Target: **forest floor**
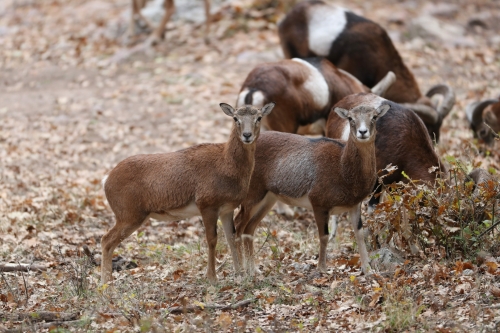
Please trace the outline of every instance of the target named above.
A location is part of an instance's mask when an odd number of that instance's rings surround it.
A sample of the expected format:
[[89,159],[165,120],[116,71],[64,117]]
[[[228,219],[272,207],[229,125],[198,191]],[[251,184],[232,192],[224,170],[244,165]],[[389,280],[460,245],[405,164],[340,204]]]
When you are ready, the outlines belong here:
[[[288,5],[286,1],[249,0],[216,2],[209,43],[205,43],[203,24],[177,17],[169,24],[166,39],[156,47],[141,49],[139,39],[134,46],[124,45],[130,0],[2,0],[0,10],[0,263],[29,263],[46,267],[46,271],[0,272],[0,331],[161,332],[229,331],[233,332],[338,331],[368,331],[499,332],[500,328],[500,231],[479,236],[461,219],[457,228],[443,228],[447,238],[428,237],[423,250],[411,256],[400,237],[391,243],[401,250],[404,261],[369,277],[361,275],[353,232],[343,218],[335,242],[329,244],[327,274],[316,271],[319,244],[312,212],[296,208],[294,219],[287,219],[270,212],[256,232],[257,259],[262,273],[254,278],[234,277],[231,258],[220,225],[217,249],[219,283],[211,286],[205,278],[207,249],[201,217],[173,223],[148,222],[119,246],[114,253],[135,262],[137,267],[114,273],[114,287],[99,286],[99,268],[92,265],[82,251],[84,244],[100,259],[100,237],[114,225],[114,217],[105,200],[100,179],[124,158],[139,153],[170,152],[204,142],[225,142],[233,122],[220,111],[219,102],[234,103],[245,77],[256,64],[282,59],[276,25]],[[489,148],[474,140],[463,111],[469,102],[500,96],[500,3],[486,0],[440,2],[383,0],[377,1],[335,1],[385,26],[423,91],[440,82],[454,87],[458,101],[444,122],[436,151],[452,171],[480,166],[492,173],[500,171],[500,144]],[[52,324],[41,321],[43,311],[75,314],[66,324]],[[478,203],[485,209],[485,226],[499,218],[494,197],[491,202]],[[389,213],[380,209],[365,222],[375,227]],[[172,307],[200,306],[196,312],[174,313]],[[443,209],[462,213],[459,200]],[[235,309],[221,309],[210,306],[238,304]],[[282,3],[279,9],[266,7],[266,3]],[[384,206],[396,211],[397,204]]]

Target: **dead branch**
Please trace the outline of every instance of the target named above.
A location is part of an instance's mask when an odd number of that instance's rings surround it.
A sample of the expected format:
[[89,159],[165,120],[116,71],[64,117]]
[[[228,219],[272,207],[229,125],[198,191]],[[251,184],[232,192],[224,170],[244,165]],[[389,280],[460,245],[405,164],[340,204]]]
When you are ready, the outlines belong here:
[[220,266],[216,268],[216,272],[220,272],[222,269],[224,265],[227,261],[228,260],[227,257],[226,257],[223,262],[219,265]]
[[0,313],[0,320],[19,321],[23,320],[28,319],[32,321],[45,321],[49,322],[60,321],[69,321],[74,320],[78,318],[78,313],[53,312],[45,311],[39,311],[41,312],[36,312],[20,313],[14,314]]
[[0,272],[8,272],[19,271],[23,272],[34,271],[46,271],[48,267],[41,265],[26,264],[20,263],[0,263]]
[[90,250],[87,245],[84,245],[83,247],[83,251],[86,256],[87,254],[87,256],[92,264],[92,265],[96,266],[100,266],[98,262],[96,260],[93,253]]
[[197,305],[193,305],[182,307],[184,306],[174,307],[168,309],[169,313],[176,314],[207,310],[207,309],[212,310],[233,310],[242,307],[244,307],[255,301],[255,299],[247,299],[249,300],[244,300],[234,304],[223,306],[225,305],[211,304],[207,304],[203,306]]
[[[58,321],[43,323],[38,324],[37,327],[39,329],[50,329],[59,327],[64,326],[64,327],[85,325],[88,321],[86,320],[71,320],[69,321]],[[20,327],[8,329],[1,331],[4,333],[17,333],[26,331],[26,326],[22,326]]]

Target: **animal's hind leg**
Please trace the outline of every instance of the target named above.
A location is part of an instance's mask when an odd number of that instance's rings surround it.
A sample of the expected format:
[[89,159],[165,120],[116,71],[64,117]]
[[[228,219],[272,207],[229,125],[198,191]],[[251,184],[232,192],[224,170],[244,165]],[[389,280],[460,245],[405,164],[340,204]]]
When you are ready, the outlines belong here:
[[210,8],[210,0],[204,0],[204,6],[206,18],[206,29],[205,33],[207,38],[209,34],[210,25],[211,21]]
[[256,205],[255,204],[251,210],[253,214],[246,225],[243,235],[241,236],[242,240],[245,260],[244,260],[247,272],[249,276],[253,276],[257,270],[256,270],[255,266],[254,249],[254,234],[257,227],[259,223],[266,215],[276,202],[276,199],[268,194]]
[[112,280],[112,257],[114,249],[125,239],[135,231],[142,225],[146,218],[145,216],[137,216],[127,219],[117,218],[115,226],[111,229],[101,239],[102,258],[101,265],[101,283],[104,284]]
[[233,264],[235,272],[235,274],[238,274],[241,268],[239,252],[236,245],[236,232],[233,219],[233,211],[231,211],[222,215],[221,214],[221,219],[223,226],[225,236],[230,249],[233,260]]
[[294,214],[294,212],[292,208],[288,205],[282,202],[278,201],[276,204],[276,212],[279,214],[284,216],[288,218],[293,218]]
[[336,234],[337,227],[338,221],[338,215],[333,215],[330,217],[329,224],[329,242],[333,242],[335,238]]

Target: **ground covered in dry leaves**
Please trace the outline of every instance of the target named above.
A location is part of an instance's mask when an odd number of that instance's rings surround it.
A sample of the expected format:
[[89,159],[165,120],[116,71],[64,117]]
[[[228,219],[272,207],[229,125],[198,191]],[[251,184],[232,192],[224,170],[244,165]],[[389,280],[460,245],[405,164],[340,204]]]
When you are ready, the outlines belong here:
[[[140,49],[141,36],[134,46],[125,46],[129,0],[2,0],[0,7],[0,263],[24,263],[46,267],[46,271],[2,272],[0,279],[0,331],[190,332],[199,331],[268,332],[301,331],[383,331],[494,332],[500,330],[500,230],[486,231],[498,218],[498,183],[494,180],[476,189],[463,176],[474,167],[481,166],[493,174],[500,170],[499,147],[486,147],[473,140],[463,113],[467,103],[500,95],[500,5],[488,0],[439,2],[382,0],[378,1],[336,1],[384,25],[415,76],[424,92],[435,83],[446,82],[456,89],[457,103],[444,122],[437,150],[458,182],[433,190],[415,185],[398,187],[366,222],[374,234],[370,239],[372,250],[384,245],[399,249],[402,259],[367,277],[361,275],[352,230],[342,221],[335,244],[329,244],[328,274],[316,271],[318,245],[316,229],[311,213],[298,208],[292,221],[270,213],[257,232],[256,250],[262,274],[253,279],[235,278],[225,240],[219,227],[218,260],[219,283],[211,286],[204,277],[207,257],[206,244],[200,217],[174,223],[149,222],[120,245],[114,253],[134,262],[137,267],[115,272],[115,289],[99,286],[99,271],[82,251],[85,244],[100,261],[100,238],[115,222],[103,196],[100,180],[119,160],[137,153],[169,152],[203,142],[225,142],[232,122],[219,110],[219,102],[234,103],[242,81],[256,64],[282,58],[275,23],[291,3],[284,1],[247,0],[214,2],[212,32],[206,45],[200,21],[190,21],[181,13],[168,26],[167,39],[155,48]],[[68,314],[66,325],[43,322],[44,311]],[[410,239],[418,243],[418,251],[409,252]]]

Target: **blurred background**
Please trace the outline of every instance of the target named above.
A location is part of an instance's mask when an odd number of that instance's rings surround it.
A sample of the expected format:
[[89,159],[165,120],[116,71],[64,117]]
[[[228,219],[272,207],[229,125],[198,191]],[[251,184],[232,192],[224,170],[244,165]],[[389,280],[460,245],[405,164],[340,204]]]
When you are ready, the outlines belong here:
[[[146,33],[130,38],[126,36],[130,18],[130,0],[0,0],[0,240],[0,260],[6,262],[26,259],[56,262],[62,256],[78,258],[78,249],[83,243],[99,252],[100,238],[115,220],[103,197],[100,180],[117,162],[132,154],[175,151],[198,143],[226,141],[232,122],[219,109],[219,102],[235,104],[240,87],[250,70],[257,64],[282,59],[276,24],[296,2],[291,0],[212,0],[210,35],[205,36],[203,2],[199,0],[176,0],[177,11],[167,26],[166,38],[155,46],[145,47]],[[500,170],[499,146],[486,147],[474,141],[463,111],[469,102],[500,96],[500,2],[491,0],[466,0],[432,1],[406,0],[348,1],[325,1],[340,5],[379,23],[387,30],[404,61],[413,72],[423,92],[435,84],[445,82],[455,89],[457,102],[441,127],[441,140],[436,148],[442,158],[450,157],[462,159],[469,166],[481,166],[493,172]],[[140,244],[189,244],[194,248],[205,240],[198,219],[178,223],[158,226],[155,222],[145,224],[138,234],[123,243],[128,255],[148,263],[148,258]],[[304,253],[315,253],[315,230],[309,214],[290,225],[290,230],[308,230]],[[154,21],[162,14],[158,1],[152,0],[142,12]],[[37,299],[45,301],[59,289],[46,286]],[[74,307],[81,306],[67,297],[63,306]],[[229,264],[224,271],[231,272]]]

